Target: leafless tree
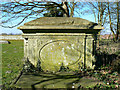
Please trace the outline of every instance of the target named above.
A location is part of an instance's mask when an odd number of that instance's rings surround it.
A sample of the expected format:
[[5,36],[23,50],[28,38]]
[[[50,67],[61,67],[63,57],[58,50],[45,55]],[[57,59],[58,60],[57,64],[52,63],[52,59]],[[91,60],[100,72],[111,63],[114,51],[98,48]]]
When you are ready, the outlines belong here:
[[120,21],[119,23],[120,13],[119,15],[120,11],[120,7],[119,2],[115,2],[113,3],[107,2],[108,7],[106,8],[108,8],[109,20],[110,28],[114,37],[115,42],[116,41],[120,38],[118,38],[120,33],[119,25]]
[[35,19],[40,17],[44,15],[42,14],[46,12],[46,8],[45,8],[46,6],[51,7],[57,7],[61,9],[64,13],[64,16],[67,17],[73,17],[75,10],[75,8],[81,7],[79,6],[80,2],[39,2],[35,1],[37,2],[5,2],[1,3],[1,5],[0,9],[1,13],[2,13],[0,18],[1,20],[0,26],[1,25],[3,27],[11,28],[15,27],[19,25],[26,20],[31,19],[29,18],[33,18]]
[[113,35],[115,41],[119,39],[118,38],[120,32],[118,26],[119,28],[119,22],[120,14],[119,16],[120,11],[119,4],[120,6],[119,2],[100,2],[92,3],[94,2],[89,2],[88,5],[90,5],[91,8],[95,18],[95,22],[96,20],[97,22],[98,23],[102,26],[106,27],[106,24],[109,24],[110,25],[110,29]]

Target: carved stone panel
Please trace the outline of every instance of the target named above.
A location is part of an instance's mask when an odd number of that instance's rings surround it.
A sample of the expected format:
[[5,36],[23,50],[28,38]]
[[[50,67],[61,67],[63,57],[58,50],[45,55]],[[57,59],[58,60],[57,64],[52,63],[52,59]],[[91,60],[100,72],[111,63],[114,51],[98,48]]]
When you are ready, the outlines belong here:
[[94,56],[92,55],[93,49],[93,39],[92,35],[88,35],[84,33],[79,33],[74,34],[70,33],[52,33],[46,34],[40,33],[38,34],[28,35],[24,35],[24,37],[28,38],[28,43],[25,45],[29,46],[27,48],[28,50],[25,49],[27,52],[26,56],[27,55],[32,64],[36,66],[37,65],[37,61],[40,60],[41,64],[41,68],[45,71],[50,71],[54,72],[59,71],[61,66],[63,65],[63,66],[72,70],[78,70],[84,66],[88,67],[89,68],[93,68],[92,62],[94,61]]

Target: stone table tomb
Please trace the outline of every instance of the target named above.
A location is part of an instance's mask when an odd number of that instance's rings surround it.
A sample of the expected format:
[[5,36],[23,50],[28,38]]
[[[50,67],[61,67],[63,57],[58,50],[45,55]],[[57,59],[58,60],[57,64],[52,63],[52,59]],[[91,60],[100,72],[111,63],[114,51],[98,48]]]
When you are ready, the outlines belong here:
[[96,60],[95,53],[96,47],[97,35],[100,30],[104,28],[102,27],[96,23],[92,22],[89,21],[84,19],[72,17],[42,17],[24,24],[24,26],[17,27],[23,31],[24,45],[24,56],[27,60],[27,57],[31,63],[35,66],[37,65],[38,60],[40,60],[41,64],[41,68],[45,71],[50,71],[55,72],[59,71],[61,66],[65,66],[64,67],[74,71],[76,70],[80,70],[81,68],[85,68],[94,69],[95,65],[96,64],[94,64]]

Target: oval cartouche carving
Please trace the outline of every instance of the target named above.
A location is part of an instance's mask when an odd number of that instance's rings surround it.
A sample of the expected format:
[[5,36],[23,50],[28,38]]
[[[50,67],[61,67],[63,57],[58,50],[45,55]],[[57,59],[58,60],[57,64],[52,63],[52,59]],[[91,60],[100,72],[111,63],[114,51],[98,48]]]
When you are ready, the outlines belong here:
[[43,67],[44,65],[43,69],[46,68],[47,66],[45,68],[45,65],[47,65],[50,66],[46,69],[49,71],[49,69],[53,68],[51,67],[58,69],[59,69],[59,67],[63,64],[64,66],[68,66],[73,64],[77,62],[80,58],[80,53],[76,48],[75,44],[73,44],[68,41],[60,40],[56,40],[58,41],[52,41],[48,43],[47,43],[40,49],[39,56],[42,63],[43,65],[44,63]]

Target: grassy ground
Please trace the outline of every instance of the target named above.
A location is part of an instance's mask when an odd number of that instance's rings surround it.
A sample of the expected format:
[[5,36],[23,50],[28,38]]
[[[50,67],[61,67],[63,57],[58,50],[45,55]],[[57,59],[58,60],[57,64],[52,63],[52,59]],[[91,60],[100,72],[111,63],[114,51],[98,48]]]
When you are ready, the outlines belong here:
[[10,41],[12,43],[10,44],[2,44],[2,82],[3,86],[7,87],[5,88],[10,87],[8,86],[12,83],[19,73],[22,67],[23,61],[22,61],[24,53],[23,55],[23,47],[24,49],[23,45],[23,41],[21,40],[17,41],[19,40],[15,41],[16,40],[12,41],[14,40]]
[[[24,48],[23,45],[23,41],[11,41],[10,40],[11,44],[2,44],[2,83],[5,88],[9,88],[10,86],[19,74],[20,70],[21,71],[23,64],[24,61],[22,60],[23,58],[23,54],[24,56],[23,51],[24,53],[23,48]],[[93,77],[100,80],[101,82],[105,83],[105,86],[108,87],[120,87],[120,74],[116,73],[118,72],[112,72],[112,74],[110,70],[108,69],[110,69],[108,66],[106,70],[106,67],[101,67],[101,70],[97,71],[93,70],[95,71],[88,71],[86,72],[87,78],[92,79],[93,81]],[[26,80],[21,80],[25,82],[25,83],[27,82],[34,83],[34,82]],[[31,80],[33,79],[29,79],[27,75],[27,79]],[[97,86],[102,87],[104,86],[100,86],[99,85]],[[83,78],[85,77],[84,75]],[[38,80],[40,79],[35,79]],[[81,75],[81,72],[80,73]]]

